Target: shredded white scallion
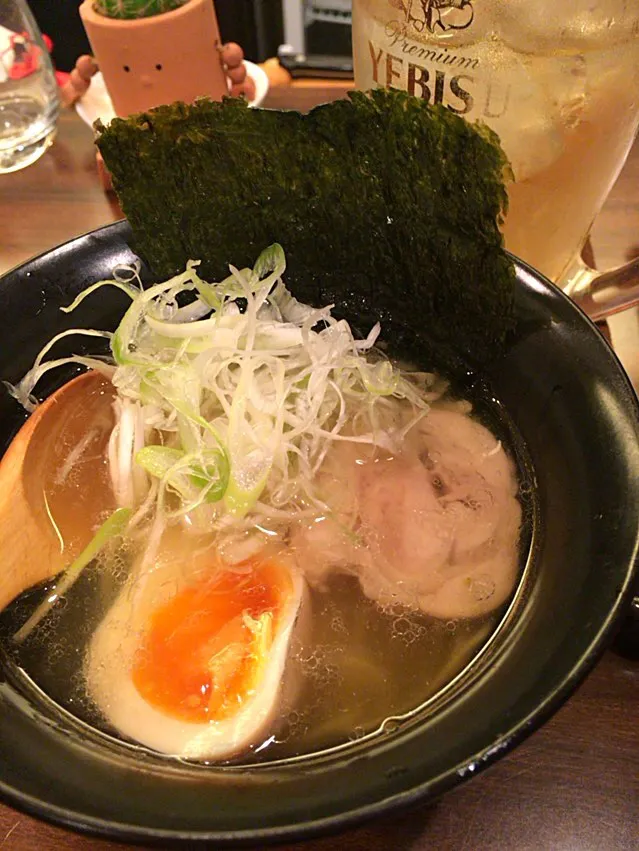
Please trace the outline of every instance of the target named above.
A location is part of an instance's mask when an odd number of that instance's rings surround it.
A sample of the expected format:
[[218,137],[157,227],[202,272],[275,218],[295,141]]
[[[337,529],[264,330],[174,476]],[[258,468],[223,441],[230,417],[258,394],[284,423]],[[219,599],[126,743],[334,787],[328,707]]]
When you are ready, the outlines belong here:
[[[285,257],[278,243],[261,253],[253,269],[230,268],[230,275],[219,283],[208,283],[197,275],[198,262],[189,262],[184,273],[144,290],[137,269],[119,270],[113,281],[98,282],[76,298],[69,311],[102,286],[118,286],[132,301],[115,332],[83,332],[110,338],[115,367],[81,357],[72,360],[107,372],[118,393],[115,409],[117,422],[109,445],[109,466],[118,505],[135,510],[133,526],[150,513],[156,536],[165,524],[179,517],[198,527],[223,528],[231,521],[269,528],[270,521],[306,516],[326,508],[314,490],[313,479],[333,442],[347,440],[392,448],[428,409],[429,376],[420,373],[418,384],[410,380],[380,354],[369,356],[381,332],[377,323],[363,340],[356,340],[347,322],[332,316],[332,307],[317,308],[298,302],[284,286]],[[385,398],[407,399],[415,408],[411,423],[393,431],[380,426]],[[49,345],[40,354],[32,370],[12,392],[27,407],[33,404],[33,387],[45,371],[70,359],[43,363]],[[359,429],[362,409],[368,412]]]

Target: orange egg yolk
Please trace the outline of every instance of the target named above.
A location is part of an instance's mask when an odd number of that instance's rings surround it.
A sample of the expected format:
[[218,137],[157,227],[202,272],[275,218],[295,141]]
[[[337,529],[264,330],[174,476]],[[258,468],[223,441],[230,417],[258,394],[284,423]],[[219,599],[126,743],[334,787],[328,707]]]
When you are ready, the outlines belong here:
[[152,613],[147,631],[135,656],[132,675],[137,690],[148,703],[176,719],[197,723],[224,719],[235,714],[254,693],[267,660],[286,601],[293,591],[288,570],[274,560],[243,564],[233,571],[227,569],[186,588]]

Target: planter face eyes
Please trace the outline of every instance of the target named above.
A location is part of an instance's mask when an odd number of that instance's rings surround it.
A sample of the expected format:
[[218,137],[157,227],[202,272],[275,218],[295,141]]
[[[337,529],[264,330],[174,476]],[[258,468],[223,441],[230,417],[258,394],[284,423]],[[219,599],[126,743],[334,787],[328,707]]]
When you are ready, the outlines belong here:
[[[146,108],[170,101],[164,90],[168,78],[173,79],[181,73],[179,63],[170,54],[169,50],[156,49],[152,55],[147,51],[140,51],[133,55],[124,54],[120,58],[120,62],[112,70],[109,79],[109,87],[121,85],[126,87],[127,96],[132,99],[141,110]],[[116,79],[114,84],[114,75]]]
[[125,116],[179,100],[189,103],[199,97],[209,97],[219,100],[229,92],[218,48],[220,34],[211,0],[192,0],[167,13],[133,20],[110,19],[95,12],[92,0],[86,0],[80,7],[80,13],[117,116]]
[[[124,64],[123,69],[126,73],[131,73],[132,69],[129,65],[125,65]],[[163,70],[163,64],[159,63],[156,63],[155,68],[158,72]]]

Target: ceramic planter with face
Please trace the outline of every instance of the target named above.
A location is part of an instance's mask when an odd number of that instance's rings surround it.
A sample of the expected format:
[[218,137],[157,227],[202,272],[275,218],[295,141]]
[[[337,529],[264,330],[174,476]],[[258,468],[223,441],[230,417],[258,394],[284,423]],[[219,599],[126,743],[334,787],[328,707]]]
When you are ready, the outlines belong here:
[[93,0],[83,0],[80,12],[93,52],[104,78],[116,112],[121,117],[177,100],[192,102],[196,97],[205,96],[220,100],[228,91],[218,48],[221,44],[218,25],[212,0],[192,0],[169,12],[149,17],[125,20],[106,17],[95,10]]

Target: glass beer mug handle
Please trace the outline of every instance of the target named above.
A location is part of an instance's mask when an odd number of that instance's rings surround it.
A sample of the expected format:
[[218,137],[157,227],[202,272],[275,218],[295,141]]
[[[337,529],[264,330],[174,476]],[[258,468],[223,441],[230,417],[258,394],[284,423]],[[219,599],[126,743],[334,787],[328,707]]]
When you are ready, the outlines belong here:
[[586,266],[580,258],[577,262],[578,266],[571,275],[571,284],[564,289],[580,306],[593,322],[600,321],[629,308],[639,304],[639,257],[610,271],[600,273]]

